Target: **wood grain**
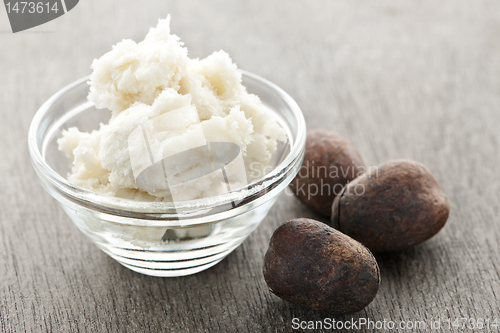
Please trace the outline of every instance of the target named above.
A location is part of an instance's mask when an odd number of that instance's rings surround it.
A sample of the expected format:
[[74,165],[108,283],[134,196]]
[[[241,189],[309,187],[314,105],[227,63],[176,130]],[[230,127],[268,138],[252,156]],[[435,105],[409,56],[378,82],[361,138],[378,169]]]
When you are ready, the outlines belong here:
[[428,242],[399,254],[377,256],[382,274],[382,285],[375,301],[358,314],[338,318],[404,321],[468,318],[500,319],[500,220],[499,150],[500,146],[500,2],[492,0],[443,0],[438,3],[429,0],[337,1],[156,1],[81,1],[75,9],[58,19],[24,33],[10,34],[6,13],[0,9],[1,148],[0,168],[2,192],[0,206],[0,332],[290,332],[293,318],[317,321],[330,316],[283,302],[268,292],[260,268],[272,231],[285,221],[297,217],[319,218],[292,197],[283,194],[259,228],[243,244],[218,265],[197,275],[180,278],[156,278],[139,275],[115,263],[84,237],[38,183],[29,163],[26,140],[28,127],[36,110],[46,99],[63,86],[89,73],[90,62],[123,38],[141,39],[158,18],[172,14],[172,31],[182,38],[193,57],[203,57],[219,49],[226,50],[240,67],[266,77],[290,93],[302,107],[309,129],[323,127],[339,130],[358,146],[369,166],[397,158],[412,158],[429,166],[451,202],[451,214],[445,229]]

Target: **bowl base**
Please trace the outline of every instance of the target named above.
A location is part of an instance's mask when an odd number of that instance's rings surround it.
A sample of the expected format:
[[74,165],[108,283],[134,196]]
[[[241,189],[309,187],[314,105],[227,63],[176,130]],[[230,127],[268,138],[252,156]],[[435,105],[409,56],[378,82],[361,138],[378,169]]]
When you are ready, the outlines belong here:
[[178,277],[190,275],[195,274],[214,266],[218,263],[225,258],[221,258],[221,259],[202,265],[194,267],[182,269],[173,270],[169,270],[153,269],[134,266],[130,265],[120,262],[119,263],[125,267],[135,272],[146,275],[157,277]]
[[159,277],[177,277],[189,275],[197,273],[207,269],[215,265],[221,261],[242,243],[246,238],[234,240],[205,249],[196,250],[196,257],[193,257],[193,252],[189,251],[189,256],[184,259],[164,260],[171,257],[167,251],[161,256],[164,258],[158,258],[144,259],[137,255],[137,251],[133,249],[126,249],[107,246],[103,244],[97,244],[99,248],[122,265],[136,272],[147,275]]

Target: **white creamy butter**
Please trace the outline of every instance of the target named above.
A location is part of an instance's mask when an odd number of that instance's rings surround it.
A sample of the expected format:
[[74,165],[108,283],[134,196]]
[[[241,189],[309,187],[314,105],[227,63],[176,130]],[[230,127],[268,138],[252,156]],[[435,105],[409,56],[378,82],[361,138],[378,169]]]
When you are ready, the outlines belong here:
[[[273,118],[270,110],[263,105],[257,96],[248,93],[241,82],[241,74],[226,52],[220,50],[202,60],[189,58],[187,50],[177,36],[170,34],[169,18],[160,20],[157,27],[151,29],[143,41],[139,43],[129,40],[124,40],[114,46],[112,50],[93,62],[89,98],[98,108],[111,110],[112,116],[108,124],[101,124],[100,128],[89,133],[81,132],[75,127],[65,130],[58,141],[59,147],[73,161],[69,181],[88,190],[112,196],[141,200],[168,201],[188,200],[213,196],[245,185],[256,180],[255,175],[263,176],[265,168],[276,149],[278,141],[286,139],[284,131]],[[231,147],[212,145],[216,142],[232,143],[239,147],[239,151],[231,151]],[[180,154],[186,151],[190,154]]]

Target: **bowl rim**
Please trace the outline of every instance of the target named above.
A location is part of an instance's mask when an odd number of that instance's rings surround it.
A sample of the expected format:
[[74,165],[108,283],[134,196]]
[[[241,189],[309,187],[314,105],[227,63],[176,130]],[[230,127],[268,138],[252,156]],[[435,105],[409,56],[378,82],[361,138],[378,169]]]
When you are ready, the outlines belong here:
[[[51,96],[36,112],[29,127],[28,136],[28,147],[33,167],[44,187],[55,198],[55,194],[48,190],[46,182],[61,196],[57,200],[68,200],[95,210],[116,215],[131,216],[135,213],[142,214],[160,214],[162,219],[166,216],[178,216],[180,212],[187,211],[191,213],[201,211],[230,203],[236,200],[242,200],[267,188],[274,183],[279,182],[302,159],[305,147],[306,127],[304,116],[299,106],[293,98],[277,85],[260,76],[244,70],[238,69],[243,78],[247,77],[265,86],[283,99],[292,113],[297,123],[297,135],[291,146],[290,151],[280,164],[262,178],[242,188],[213,197],[177,202],[138,201],[133,199],[119,198],[94,192],[72,184],[48,165],[44,159],[37,143],[37,138],[42,120],[56,101],[74,88],[89,80],[90,75],[79,79],[64,87]],[[276,186],[262,195],[268,197],[269,193],[284,187]]]

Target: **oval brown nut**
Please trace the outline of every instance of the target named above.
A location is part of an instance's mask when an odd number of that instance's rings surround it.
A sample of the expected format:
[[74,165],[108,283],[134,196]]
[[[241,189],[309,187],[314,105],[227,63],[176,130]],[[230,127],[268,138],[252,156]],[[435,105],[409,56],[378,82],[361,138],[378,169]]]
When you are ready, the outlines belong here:
[[294,193],[304,204],[322,215],[330,217],[332,203],[336,195],[340,193],[345,185],[364,172],[364,164],[361,155],[355,146],[339,134],[332,131],[319,129],[309,132],[307,136],[306,143],[304,161],[300,170],[295,179],[291,182],[290,186]]
[[374,299],[378,291],[380,282],[380,273],[376,260],[368,249],[358,242],[323,223],[311,219],[301,218],[286,222],[276,229],[270,241],[269,248],[265,256],[263,270],[265,280],[272,293],[285,300],[294,303],[335,314],[345,314],[360,311]]
[[332,226],[362,243],[373,251],[395,251],[405,249],[423,242],[437,233],[444,225],[448,217],[450,208],[446,197],[428,168],[418,162],[407,160],[398,160],[388,162],[362,175],[345,187],[344,192],[336,198],[332,206]]

